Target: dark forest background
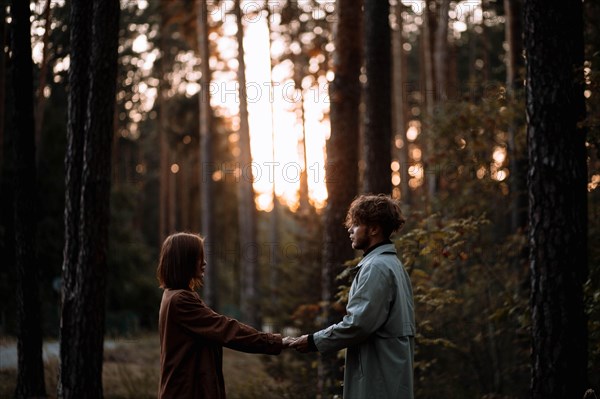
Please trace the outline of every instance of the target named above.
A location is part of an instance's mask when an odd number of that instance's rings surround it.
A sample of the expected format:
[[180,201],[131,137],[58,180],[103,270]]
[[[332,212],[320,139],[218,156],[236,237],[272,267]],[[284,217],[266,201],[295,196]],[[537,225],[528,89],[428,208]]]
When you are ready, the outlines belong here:
[[[266,330],[308,333],[340,317],[350,281],[344,269],[357,261],[342,224],[348,204],[359,193],[384,192],[400,199],[409,222],[394,239],[414,288],[418,330],[415,363],[415,392],[417,398],[523,398],[536,391],[536,378],[548,384],[559,375],[535,373],[535,355],[551,348],[568,353],[578,341],[587,343],[563,364],[580,364],[570,372],[588,375],[570,393],[600,387],[600,149],[600,4],[512,0],[388,2],[369,0],[192,1],[188,0],[70,1],[38,0],[19,10],[19,1],[0,1],[0,336],[21,341],[24,330],[38,330],[46,342],[61,338],[61,321],[79,317],[88,326],[81,309],[100,309],[99,340],[155,334],[161,293],[154,273],[161,241],[172,231],[192,231],[207,236],[207,283],[201,294],[217,310]],[[251,23],[265,23],[269,30],[271,50],[270,66],[292,65],[281,83],[292,82],[297,94],[293,105],[304,136],[278,132],[286,140],[296,140],[304,161],[294,204],[275,196],[268,210],[257,206],[252,181],[242,173],[252,161],[246,99],[242,90],[236,115],[231,115],[208,88],[217,75],[245,85],[244,57],[254,57],[252,43],[237,49]],[[248,397],[329,397],[338,390],[339,360],[291,354],[261,361],[280,384],[269,393],[247,386]],[[306,128],[303,100],[313,90],[325,90],[328,107],[322,119],[331,129],[325,150],[328,198],[325,207],[309,195],[306,153],[311,131]],[[85,162],[93,162],[87,197],[73,196],[73,171],[78,128],[88,136]],[[561,317],[579,333],[569,336],[539,326]],[[87,296],[83,282],[103,286],[79,309],[77,295]],[[536,35],[552,26],[561,27],[544,42]],[[546,321],[532,321],[532,309],[548,311]],[[24,305],[32,289],[39,292],[38,304]],[[74,205],[86,203],[91,214],[74,213]],[[23,318],[30,306],[38,307],[39,317]],[[22,50],[29,31],[29,68]],[[83,221],[75,231],[65,227],[67,220]],[[87,70],[82,69],[81,53],[89,51]],[[68,257],[76,241],[80,257]],[[64,309],[73,293],[73,312]],[[64,380],[63,397],[69,396],[69,382]],[[233,45],[233,56],[218,43]]]

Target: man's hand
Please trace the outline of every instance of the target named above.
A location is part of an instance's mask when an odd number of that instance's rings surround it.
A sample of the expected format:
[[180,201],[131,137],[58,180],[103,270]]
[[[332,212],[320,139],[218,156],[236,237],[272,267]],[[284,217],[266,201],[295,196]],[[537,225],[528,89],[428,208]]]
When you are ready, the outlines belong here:
[[298,352],[303,353],[308,353],[310,350],[308,338],[308,335],[303,335],[300,337],[295,339],[290,345],[290,347],[297,350]]
[[282,339],[283,347],[285,349],[290,348],[291,344],[295,342],[296,338],[287,336]]

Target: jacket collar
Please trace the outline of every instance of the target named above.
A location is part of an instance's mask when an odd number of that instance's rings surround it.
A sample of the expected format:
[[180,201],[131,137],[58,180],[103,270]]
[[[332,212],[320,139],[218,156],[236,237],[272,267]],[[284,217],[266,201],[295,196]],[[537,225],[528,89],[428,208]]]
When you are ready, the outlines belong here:
[[356,268],[358,268],[364,264],[366,262],[376,256],[381,254],[385,252],[393,252],[395,255],[397,252],[395,246],[393,243],[385,243],[374,248],[365,256],[361,259]]

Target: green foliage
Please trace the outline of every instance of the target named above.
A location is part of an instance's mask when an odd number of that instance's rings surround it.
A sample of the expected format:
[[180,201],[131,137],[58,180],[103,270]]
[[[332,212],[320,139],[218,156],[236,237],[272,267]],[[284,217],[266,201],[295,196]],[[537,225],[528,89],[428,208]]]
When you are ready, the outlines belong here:
[[[495,86],[480,103],[474,103],[465,101],[451,102],[441,106],[429,122],[429,135],[434,153],[428,160],[428,168],[435,171],[439,190],[431,200],[432,210],[443,209],[444,213],[462,217],[487,212],[495,222],[500,223],[505,220],[512,206],[512,201],[517,193],[510,193],[509,183],[511,176],[523,175],[527,172],[523,169],[511,170],[509,166],[510,157],[525,158],[525,133],[523,104],[521,99],[509,103],[504,97],[504,89],[500,86]],[[515,126],[515,148],[509,148],[508,130],[511,126]],[[427,174],[426,179],[431,178],[433,174]],[[495,206],[501,203],[509,206]]]
[[[518,397],[524,392],[528,382],[527,329],[527,296],[522,287],[525,277],[526,265],[518,261],[526,241],[523,235],[510,236],[498,243],[486,239],[486,230],[492,226],[485,217],[458,219],[444,218],[435,214],[424,219],[412,230],[401,236],[395,243],[410,274],[413,285],[417,320],[417,344],[415,370],[418,397],[437,397],[441,395],[456,395],[456,391],[444,391],[446,386],[456,390],[455,380],[461,380],[465,398],[487,393],[500,393]],[[449,371],[458,360],[463,366],[458,370]],[[439,381],[434,387],[425,381]]]

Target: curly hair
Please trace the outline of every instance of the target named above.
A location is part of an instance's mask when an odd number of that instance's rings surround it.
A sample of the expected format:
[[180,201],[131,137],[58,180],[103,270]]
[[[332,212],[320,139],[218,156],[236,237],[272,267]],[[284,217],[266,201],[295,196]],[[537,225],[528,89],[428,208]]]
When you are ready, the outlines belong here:
[[346,216],[345,225],[348,229],[353,225],[358,225],[362,224],[369,225],[378,225],[381,227],[385,237],[389,238],[391,234],[399,230],[404,224],[406,220],[402,214],[399,201],[392,199],[390,196],[382,194],[374,195],[362,195],[356,198],[351,204]]

